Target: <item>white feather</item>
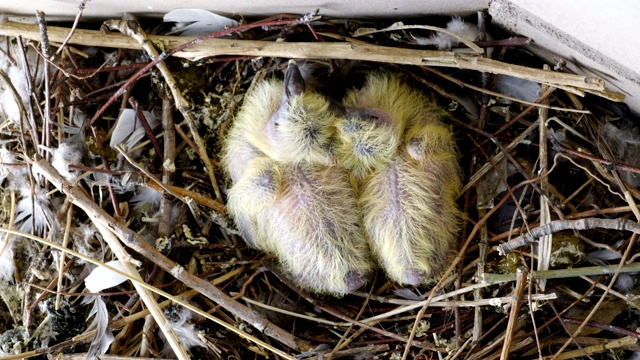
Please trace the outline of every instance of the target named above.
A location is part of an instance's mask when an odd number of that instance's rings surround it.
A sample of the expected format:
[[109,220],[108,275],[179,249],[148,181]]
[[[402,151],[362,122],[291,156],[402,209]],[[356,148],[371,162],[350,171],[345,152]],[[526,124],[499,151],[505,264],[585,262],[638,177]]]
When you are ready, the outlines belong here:
[[82,159],[82,153],[76,146],[63,143],[57,148],[52,149],[52,166],[65,178],[70,181],[74,181],[79,177],[79,172],[76,170],[69,169],[69,165],[73,165],[80,164]]
[[[438,32],[427,38],[423,38],[413,37],[418,45],[433,45],[442,50],[447,50],[460,44],[460,41],[456,38],[448,34],[442,32]],[[478,32],[477,25],[465,22],[459,17],[453,17],[447,24],[446,29],[466,39],[473,41],[477,40],[478,36]]]
[[[89,275],[85,280],[85,285],[90,292],[97,293],[101,291],[118,285],[126,281],[127,278],[102,266],[97,266]],[[108,265],[123,272],[125,272],[124,266],[117,260],[116,260],[105,263]]]
[[[123,143],[130,149],[146,136],[146,132],[141,122],[137,117],[134,109],[124,109],[121,114],[113,131],[110,142],[110,146],[114,148],[119,144]],[[155,128],[158,124],[158,122],[153,114],[144,110],[143,113],[151,129]]]
[[[32,199],[30,187],[25,186],[21,186],[20,190],[21,198],[16,207],[17,215],[15,219],[15,224],[21,223],[19,230],[31,233],[34,230],[41,235],[45,228],[50,228],[53,220],[54,219],[53,212],[50,208],[50,202],[45,189],[36,186]],[[33,225],[35,225],[35,229],[33,229]]]
[[[186,308],[180,307],[176,307],[176,312],[171,316],[166,317],[173,328],[176,335],[180,340],[186,350],[190,352],[190,348],[198,346],[201,347],[206,347],[205,342],[200,338],[199,333],[196,329],[194,324],[190,321],[192,317],[192,312]],[[161,352],[164,358],[171,358],[176,357],[172,349],[167,343]],[[166,344],[166,339],[163,332],[160,332],[159,334]]]
[[139,211],[148,204],[152,205],[153,209],[158,207],[162,198],[163,194],[162,192],[147,186],[140,186],[137,191],[134,197],[130,200],[130,204],[134,206],[134,210]]
[[90,347],[87,353],[86,359],[96,359],[96,355],[101,355],[106,353],[110,345],[114,339],[112,332],[108,328],[109,316],[106,305],[100,296],[90,296],[85,299],[84,303],[93,302],[93,306],[88,318],[90,318],[95,315],[93,320],[87,329],[87,332],[95,330],[95,335],[91,342]]
[[5,246],[4,240],[0,241],[0,250],[4,247],[4,251],[0,254],[0,281],[8,281],[12,278],[15,268],[13,257],[13,242],[8,239],[8,242]]
[[497,90],[502,93],[522,100],[533,102],[539,98],[541,94],[541,85],[536,82],[523,79],[516,77],[505,75],[498,75],[496,86]]
[[187,36],[200,36],[222,30],[226,28],[237,26],[239,24],[235,20],[215,14],[205,10],[197,9],[175,9],[164,15],[163,22],[177,22],[168,34],[177,34]]
[[614,286],[616,290],[617,290],[622,293],[627,293],[631,292],[632,289],[633,291],[635,285],[635,281],[634,277],[636,274],[625,273],[621,273],[618,277]]
[[0,185],[7,178],[15,174],[17,170],[21,168],[11,165],[17,164],[16,158],[12,152],[4,147],[0,147]]
[[[27,107],[29,94],[26,73],[21,64],[17,64],[9,59],[7,55],[11,52],[8,47],[4,45],[0,47],[0,69],[6,73],[17,94],[9,90],[8,86],[2,80],[0,83],[0,108],[5,114],[10,119],[18,126],[20,126],[20,107],[18,102],[21,102],[23,108]],[[40,59],[36,53],[32,51],[27,51],[27,59],[31,71],[34,72],[33,81],[35,89],[39,86],[43,77],[43,65],[37,66]]]

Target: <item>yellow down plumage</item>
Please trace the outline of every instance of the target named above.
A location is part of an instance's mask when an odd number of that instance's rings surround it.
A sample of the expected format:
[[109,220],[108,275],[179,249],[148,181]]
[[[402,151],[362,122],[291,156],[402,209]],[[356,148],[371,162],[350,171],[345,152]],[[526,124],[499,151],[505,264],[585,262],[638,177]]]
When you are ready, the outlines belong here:
[[320,293],[344,294],[355,290],[363,284],[373,269],[373,263],[356,208],[356,195],[348,180],[347,172],[336,164],[333,148],[336,118],[327,99],[311,91],[289,92],[286,82],[271,80],[259,84],[253,92],[247,95],[243,106],[236,118],[228,136],[222,161],[234,182],[228,193],[228,211],[235,219],[240,232],[252,246],[276,256],[282,265],[302,287]]
[[[442,112],[430,98],[406,85],[399,76],[384,73],[370,75],[363,88],[348,93],[344,103],[360,114],[362,108],[373,108],[379,110],[377,119],[387,118],[379,131],[386,134],[389,128],[395,129],[398,145],[394,150],[380,145],[383,150],[374,166],[370,166],[359,182],[359,203],[363,224],[375,256],[391,280],[398,283],[416,285],[423,283],[438,271],[455,245],[459,218],[456,201],[460,187],[456,148],[452,132],[438,120]],[[348,160],[344,166],[348,168],[354,168]],[[375,135],[368,138],[376,141]]]
[[320,94],[305,88],[297,68],[290,64],[284,81],[268,80],[261,83],[246,97],[227,138],[222,161],[233,182],[228,194],[228,208],[241,233],[252,246],[277,256],[283,266],[301,286],[318,293],[345,294],[361,286],[375,267],[375,257],[390,279],[401,284],[419,285],[439,270],[455,245],[460,214],[455,203],[460,186],[455,143],[452,132],[439,121],[442,112],[430,98],[407,85],[396,75],[378,72],[369,75],[363,87],[348,92],[341,106],[337,106]]

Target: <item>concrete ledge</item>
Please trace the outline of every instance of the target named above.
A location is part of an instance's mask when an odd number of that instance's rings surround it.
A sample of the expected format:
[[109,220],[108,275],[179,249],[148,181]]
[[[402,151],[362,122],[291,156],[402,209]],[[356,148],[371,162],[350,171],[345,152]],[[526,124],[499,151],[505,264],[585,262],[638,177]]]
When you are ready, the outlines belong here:
[[511,32],[535,39],[529,49],[553,64],[561,58],[567,60],[567,69],[582,75],[602,77],[606,82],[609,89],[624,93],[627,97],[626,102],[635,114],[640,114],[640,39],[640,24],[636,21],[640,14],[640,3],[618,0],[603,2],[592,0],[567,0],[563,1],[543,0],[494,0],[490,2],[489,11],[495,23]]

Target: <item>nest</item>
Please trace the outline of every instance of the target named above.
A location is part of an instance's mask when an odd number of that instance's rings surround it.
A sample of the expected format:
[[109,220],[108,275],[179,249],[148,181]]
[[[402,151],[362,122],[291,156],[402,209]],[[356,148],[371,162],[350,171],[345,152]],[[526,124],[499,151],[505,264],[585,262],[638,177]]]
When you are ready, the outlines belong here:
[[[200,37],[167,36],[168,25],[109,20],[100,31],[94,23],[47,24],[40,14],[38,26],[5,21],[0,26],[3,35],[0,101],[2,105],[0,194],[3,220],[0,262],[0,355],[70,358],[74,354],[190,358],[458,358],[627,358],[636,350],[637,335],[636,239],[638,232],[638,128],[620,101],[624,96],[606,89],[604,81],[563,72],[563,63],[553,64],[553,70],[525,50],[530,40],[504,33],[480,16],[476,42],[440,18],[426,19],[419,24],[336,22],[316,16],[281,16],[248,22]],[[229,182],[219,162],[223,142],[243,98],[256,82],[279,76],[291,57],[327,71],[316,78],[327,79],[325,92],[335,95],[361,81],[361,74],[378,68],[403,74],[412,86],[432,95],[448,114],[444,121],[456,133],[464,188],[458,204],[465,215],[455,253],[432,283],[406,289],[388,281],[382,271],[360,290],[341,298],[305,293],[281,271],[276,260],[247,246],[226,213],[225,202]],[[495,40],[485,41],[485,26]]]

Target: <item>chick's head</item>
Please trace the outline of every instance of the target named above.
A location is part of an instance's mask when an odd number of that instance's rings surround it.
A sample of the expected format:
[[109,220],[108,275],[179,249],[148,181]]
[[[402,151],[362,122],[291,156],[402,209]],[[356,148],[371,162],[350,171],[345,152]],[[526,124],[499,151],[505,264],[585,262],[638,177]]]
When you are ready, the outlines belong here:
[[327,98],[314,91],[307,88],[298,68],[292,61],[288,66],[283,84],[283,93],[275,110],[267,121],[265,131],[265,138],[270,147],[269,156],[282,163],[295,163],[302,162],[324,164],[329,164],[333,162],[333,155],[332,142],[335,130],[336,114],[335,108]]
[[337,123],[338,155],[341,166],[346,169],[357,179],[363,179],[365,175],[391,161],[396,154],[400,141],[401,129],[396,126],[390,114],[382,110],[374,108],[346,108],[344,117]]
[[368,174],[392,162],[397,155],[406,126],[418,122],[437,122],[437,107],[433,101],[423,94],[407,85],[405,81],[400,76],[388,73],[380,72],[369,74],[363,86],[348,92],[343,101],[345,109],[345,115],[337,122],[337,130],[339,142],[338,155],[341,165],[349,171],[356,179],[362,179]]

